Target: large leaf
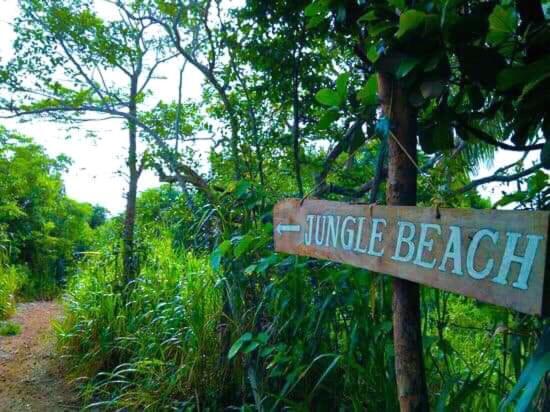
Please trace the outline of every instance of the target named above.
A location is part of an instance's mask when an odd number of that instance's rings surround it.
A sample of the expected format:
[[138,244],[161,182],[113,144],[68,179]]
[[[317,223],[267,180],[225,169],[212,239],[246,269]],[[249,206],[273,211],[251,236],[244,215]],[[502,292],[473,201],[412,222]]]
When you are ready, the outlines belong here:
[[487,42],[494,44],[501,44],[511,38],[515,34],[517,23],[517,18],[512,8],[505,8],[499,5],[497,5],[489,17],[489,32],[487,36]]
[[424,81],[420,85],[420,89],[422,96],[426,99],[439,97],[443,93],[445,86],[445,82],[441,79],[433,79]]
[[236,355],[240,350],[245,343],[251,341],[252,339],[252,334],[249,332],[247,332],[241,336],[232,346],[229,351],[228,355],[228,359],[231,359],[236,356]]
[[435,119],[434,123],[421,129],[419,135],[420,144],[424,152],[429,154],[453,148],[453,137],[451,125],[448,116],[444,115],[440,115]]
[[344,97],[344,99],[347,94],[347,91],[350,77],[350,73],[344,73],[340,75],[339,75],[336,81],[336,90],[340,97]]
[[516,408],[516,412],[524,412],[528,410],[536,393],[539,384],[547,373],[550,372],[550,326],[546,326],[535,352],[522,373],[516,385],[502,404],[500,410],[504,411],[511,402],[517,399]]
[[398,66],[395,74],[397,78],[402,78],[406,76],[420,63],[420,59],[416,57],[404,57],[400,62]]
[[224,255],[229,251],[231,247],[231,242],[228,240],[226,240],[223,242],[212,252],[211,257],[211,265],[214,271],[215,270],[219,270],[221,264],[221,260]]
[[401,38],[413,31],[418,31],[422,34],[427,34],[437,27],[438,23],[438,19],[436,15],[424,13],[424,12],[416,10],[408,10],[400,15],[399,28],[395,35],[396,38]]
[[378,102],[377,92],[378,88],[378,77],[375,73],[369,77],[367,82],[359,92],[358,91],[357,97],[363,104],[368,105],[376,105]]
[[550,73],[550,56],[546,56],[532,63],[527,65],[509,68],[504,69],[498,73],[497,80],[497,89],[501,91],[506,91],[518,86],[522,86],[525,84],[534,82]]
[[326,106],[333,107],[338,107],[344,102],[344,98],[337,92],[328,88],[324,88],[317,92],[315,96],[316,100],[320,103]]
[[251,249],[252,246],[255,239],[253,236],[246,234],[248,235],[243,236],[241,239],[237,244],[234,249],[234,254],[236,258],[238,258],[246,252]]
[[340,116],[339,112],[337,110],[329,109],[323,114],[317,125],[317,127],[321,130],[325,130],[329,128],[333,122],[337,120]]

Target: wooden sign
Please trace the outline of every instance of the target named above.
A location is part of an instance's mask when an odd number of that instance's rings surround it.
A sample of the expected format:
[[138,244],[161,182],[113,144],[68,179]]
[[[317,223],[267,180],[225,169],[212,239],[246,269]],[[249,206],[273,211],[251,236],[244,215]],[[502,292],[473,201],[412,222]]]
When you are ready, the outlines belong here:
[[546,279],[550,212],[541,212],[425,208],[406,206],[375,206],[316,200],[288,199],[278,202],[274,209],[274,234],[276,251],[340,262],[406,279],[531,314],[548,315],[550,308],[550,279]]

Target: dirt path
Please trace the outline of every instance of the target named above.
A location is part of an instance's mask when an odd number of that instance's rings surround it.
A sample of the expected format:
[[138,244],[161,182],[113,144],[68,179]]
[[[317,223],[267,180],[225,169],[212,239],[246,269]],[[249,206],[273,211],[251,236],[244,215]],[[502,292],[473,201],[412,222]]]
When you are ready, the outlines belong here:
[[17,314],[10,320],[21,325],[22,330],[19,335],[11,337],[0,337],[0,412],[17,412],[21,411],[54,412],[79,410],[76,406],[74,393],[64,380],[60,361],[55,352],[55,344],[52,332],[52,320],[59,318],[62,313],[61,305],[53,302],[34,302],[17,305]]

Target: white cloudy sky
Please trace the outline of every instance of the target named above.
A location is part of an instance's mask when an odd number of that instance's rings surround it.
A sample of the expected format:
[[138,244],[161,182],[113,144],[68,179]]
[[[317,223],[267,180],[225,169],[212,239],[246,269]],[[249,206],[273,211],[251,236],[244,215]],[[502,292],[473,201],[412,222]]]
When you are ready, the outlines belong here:
[[[68,195],[80,201],[103,205],[113,213],[118,213],[124,210],[124,195],[127,185],[125,174],[125,159],[127,134],[121,121],[114,120],[86,123],[86,129],[93,131],[97,138],[92,140],[87,135],[86,130],[74,128],[68,130],[65,125],[49,122],[40,119],[23,123],[16,120],[2,120],[0,124],[35,138],[36,142],[46,147],[48,153],[53,156],[63,153],[72,158],[73,163],[64,177]],[[17,0],[0,0],[0,57],[3,61],[12,55],[11,44],[14,38],[11,23],[18,14]],[[163,79],[151,81],[150,89],[154,91],[153,100],[172,101],[177,100],[177,88],[179,72],[179,64],[166,64],[159,73]],[[195,69],[188,64],[184,76],[183,96],[187,101],[200,98],[203,79]],[[500,151],[492,167],[483,167],[479,176],[485,176],[493,170],[520,158],[520,153]],[[152,172],[146,171],[140,180],[140,191],[158,185],[158,179]],[[487,185],[481,189],[484,195],[499,198],[500,188],[496,185]],[[102,1],[98,1],[98,11],[107,19],[113,12],[112,6]],[[208,145],[203,142],[200,149],[203,153],[208,151]]]

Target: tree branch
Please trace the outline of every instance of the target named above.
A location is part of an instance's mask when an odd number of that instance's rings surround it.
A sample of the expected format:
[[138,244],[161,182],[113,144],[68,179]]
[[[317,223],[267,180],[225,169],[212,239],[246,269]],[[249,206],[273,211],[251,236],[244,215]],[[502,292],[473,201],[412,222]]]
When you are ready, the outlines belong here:
[[481,185],[494,182],[510,182],[527,176],[544,167],[541,162],[531,167],[515,174],[509,175],[498,175],[512,166],[507,166],[500,169],[496,171],[493,175],[471,181],[470,183],[461,188],[452,192],[455,194],[461,194],[469,191]]
[[514,151],[525,151],[540,150],[544,147],[544,143],[525,146],[519,145],[515,146],[504,143],[497,140],[485,132],[475,127],[470,126],[467,122],[463,121],[459,121],[461,127],[470,132],[477,138],[482,141],[486,143],[500,148],[505,150]]

